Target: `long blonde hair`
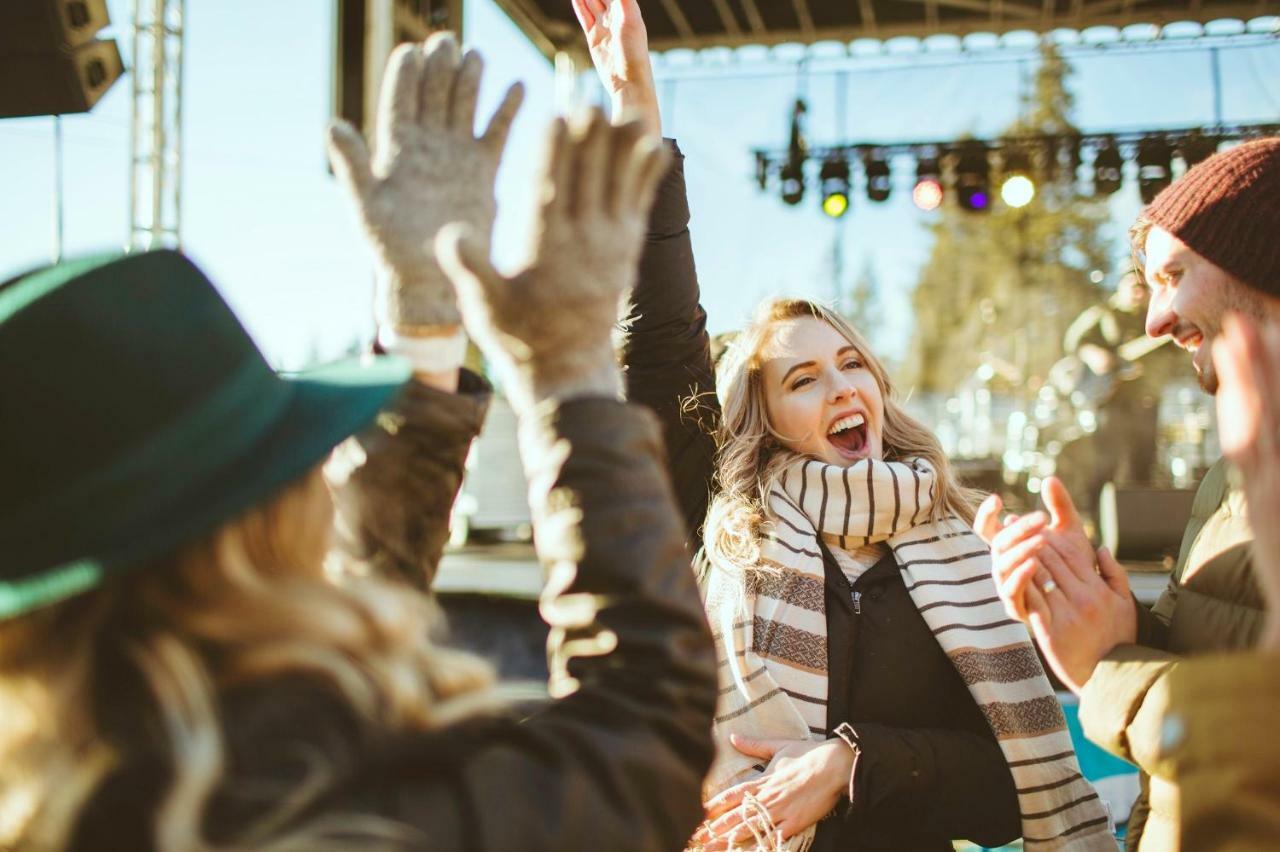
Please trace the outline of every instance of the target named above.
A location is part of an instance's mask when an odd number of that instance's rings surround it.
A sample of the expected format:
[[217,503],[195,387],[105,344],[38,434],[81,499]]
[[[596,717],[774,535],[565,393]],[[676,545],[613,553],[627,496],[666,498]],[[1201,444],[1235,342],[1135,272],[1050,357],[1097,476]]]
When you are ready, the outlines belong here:
[[[333,507],[321,474],[316,470],[270,500],[153,564],[138,567],[92,592],[0,624],[0,848],[55,849],[65,846],[80,811],[110,772],[142,747],[137,731],[161,730],[173,776],[153,818],[158,848],[213,849],[201,834],[204,807],[223,780],[226,754],[218,697],[226,690],[299,675],[325,686],[371,731],[434,727],[472,711],[492,681],[492,670],[473,656],[435,646],[427,637],[436,619],[427,598],[406,587],[372,577],[327,578],[324,565]],[[275,811],[237,835],[236,848],[340,848],[331,837],[366,830],[366,839],[390,839],[403,830],[391,823],[353,816],[313,820],[284,834],[279,829],[323,791],[327,776],[322,762],[312,777],[282,799]]]
[[704,573],[712,568],[740,573],[761,567],[759,545],[762,527],[769,519],[765,497],[785,468],[801,456],[786,448],[768,418],[762,376],[761,353],[779,322],[810,317],[826,322],[854,346],[876,381],[884,401],[883,445],[885,461],[923,458],[935,468],[940,488],[930,517],[931,521],[955,514],[970,523],[981,494],[963,486],[956,478],[936,436],[901,407],[887,372],[866,341],[843,317],[814,301],[792,298],[776,298],[761,303],[745,330],[737,337],[719,364],[716,383],[722,414],[717,435],[718,451],[713,495],[704,526],[704,552],[699,566]]

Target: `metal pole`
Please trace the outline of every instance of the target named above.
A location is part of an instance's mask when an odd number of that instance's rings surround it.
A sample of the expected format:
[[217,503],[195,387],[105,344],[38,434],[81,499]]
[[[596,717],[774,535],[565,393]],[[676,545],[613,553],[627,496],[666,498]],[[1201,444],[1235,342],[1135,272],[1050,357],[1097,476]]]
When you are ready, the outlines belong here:
[[63,258],[64,204],[63,175],[63,140],[61,120],[61,115],[54,115],[54,199],[55,203],[54,214],[54,239],[53,262],[58,264]]
[[182,196],[181,198],[183,151],[183,115],[182,111],[183,95],[185,24],[185,12],[186,0],[180,0],[177,4],[177,19],[174,32],[175,52],[174,124],[172,130],[174,138],[173,148],[175,160],[173,164],[174,174],[174,185],[173,238],[175,247],[181,247]]
[[137,106],[140,97],[142,84],[140,76],[139,63],[141,37],[140,30],[140,0],[133,0],[133,19],[131,67],[130,71],[132,96],[129,149],[130,153],[129,176],[129,231],[126,241],[126,248],[131,250],[136,246],[138,218],[138,186],[139,174],[138,151],[140,114]]
[[1210,48],[1211,74],[1212,74],[1214,105],[1214,121],[1216,127],[1221,127],[1223,122],[1221,77],[1219,57],[1219,48],[1215,46]]
[[153,41],[152,68],[153,121],[152,134],[152,155],[158,160],[155,170],[152,203],[151,236],[147,247],[152,247],[157,236],[163,226],[163,204],[165,180],[165,153],[167,149],[164,124],[165,38],[165,0],[154,0],[152,10],[151,32]]

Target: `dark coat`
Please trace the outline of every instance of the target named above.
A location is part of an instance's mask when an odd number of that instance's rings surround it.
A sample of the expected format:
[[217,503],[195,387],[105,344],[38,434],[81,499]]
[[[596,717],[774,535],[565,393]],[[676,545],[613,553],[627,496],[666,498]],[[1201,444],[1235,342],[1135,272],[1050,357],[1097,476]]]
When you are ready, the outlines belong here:
[[819,824],[814,852],[842,850],[950,850],[954,839],[967,839],[987,847],[998,847],[1022,835],[1017,791],[1009,767],[989,725],[960,676],[912,602],[901,573],[890,554],[868,570],[851,586],[824,544],[829,680],[827,718],[829,738],[843,722],[852,725],[859,752],[855,765],[852,802],[839,807],[836,817]]
[[691,554],[701,546],[701,526],[707,510],[715,459],[714,429],[719,418],[705,314],[700,297],[689,229],[690,216],[686,194],[682,154],[672,141],[674,161],[657,192],[628,319],[624,353],[627,399],[647,406],[659,417],[676,498],[688,528]]
[[[682,541],[684,531],[673,506],[658,430],[647,411],[606,399],[578,399],[540,413],[535,440],[547,447],[568,446],[570,453],[538,452],[529,480],[540,484],[533,501],[542,560],[577,567],[569,585],[544,599],[542,610],[552,625],[553,689],[571,675],[580,684],[574,695],[545,705],[530,717],[488,716],[433,731],[378,731],[360,723],[325,684],[298,676],[221,694],[229,766],[205,813],[205,832],[214,842],[233,842],[301,785],[319,765],[333,775],[299,818],[330,817],[354,826],[353,816],[385,818],[401,832],[393,848],[459,850],[680,849],[700,819],[699,787],[712,757],[710,729],[715,697],[714,651]],[[479,426],[485,392],[472,376],[456,396],[413,385],[401,405],[361,439],[367,459],[346,487],[398,483],[372,501],[368,493],[337,500],[339,507],[378,510],[381,499],[396,499],[403,517],[390,524],[354,522],[375,561],[431,576],[448,516],[433,511],[452,502],[468,445]],[[153,816],[170,777],[159,727],[152,725],[149,749],[145,724],[142,734],[79,817],[70,848],[137,851],[155,848]],[[579,657],[582,642],[599,630],[617,638],[614,651]],[[581,606],[556,607],[558,594],[598,600],[594,623],[581,624]],[[122,683],[104,690],[104,702],[119,702]],[[409,506],[431,506],[432,513],[408,518]],[[412,449],[420,441],[435,447],[426,455]],[[412,541],[392,541],[410,530]]]
[[[859,735],[861,752],[855,773],[855,803],[819,827],[818,849],[918,850],[951,849],[951,839],[965,837],[997,845],[1021,834],[1017,795],[1009,768],[985,718],[911,601],[896,565],[887,561],[859,579],[864,611],[854,615],[847,581],[837,568],[828,585],[829,673],[829,732],[843,722],[852,722]],[[648,404],[662,418],[676,494],[692,531],[697,531],[705,517],[714,469],[713,430],[719,418],[709,346],[691,246],[682,157],[675,146],[676,162],[659,188],[634,300],[632,333],[626,350],[630,399]],[[699,405],[681,407],[692,395]]]

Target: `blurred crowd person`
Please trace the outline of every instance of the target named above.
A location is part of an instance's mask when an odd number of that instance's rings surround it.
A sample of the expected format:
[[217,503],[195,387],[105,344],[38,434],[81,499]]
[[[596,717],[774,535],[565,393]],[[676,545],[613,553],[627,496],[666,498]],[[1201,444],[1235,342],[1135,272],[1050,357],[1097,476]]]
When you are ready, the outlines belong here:
[[[690,842],[691,849],[948,849],[962,836],[993,846],[1023,837],[1059,848],[1114,849],[1103,805],[1079,771],[1062,712],[1023,628],[1003,613],[991,580],[988,549],[969,528],[976,500],[955,478],[936,438],[899,407],[887,374],[862,337],[837,315],[807,300],[783,299],[764,302],[751,326],[720,346],[707,338],[688,229],[689,211],[678,147],[669,140],[677,165],[659,187],[629,315],[627,362],[667,364],[657,381],[627,383],[631,397],[668,411],[685,398],[684,416],[716,430],[718,454],[689,453],[676,464],[676,488],[691,523],[701,527],[705,593],[721,660],[716,763],[706,784],[706,823]],[[618,115],[637,114],[651,129],[662,126],[644,26],[637,0],[573,0],[597,71]],[[714,348],[721,350],[715,380],[710,372]]]
[[[447,35],[394,51],[385,79],[372,158],[355,129],[337,126],[331,138],[335,169],[350,188],[379,261],[379,345],[408,359],[364,358],[288,376],[274,374],[210,282],[179,252],[158,251],[64,262],[0,285],[0,369],[9,405],[0,407],[6,478],[0,587],[0,847],[19,849],[678,849],[700,821],[699,786],[712,757],[713,652],[651,413],[619,401],[624,383],[610,342],[619,304],[633,281],[650,202],[668,157],[637,124],[610,127],[598,113],[571,126],[557,119],[539,186],[538,237],[523,271],[506,280],[488,264],[494,177],[520,92],[513,88],[482,135],[472,131],[482,62]],[[434,573],[469,442],[479,428],[490,389],[483,379],[461,369],[460,319],[497,369],[518,412],[540,557],[552,576],[541,608],[552,626],[552,701],[522,720],[494,696],[489,667],[429,639],[434,613],[418,590]]]
[[[1028,623],[1043,654],[1063,682],[1080,695],[1080,718],[1089,738],[1141,768],[1143,788],[1130,819],[1126,841],[1129,848],[1170,850],[1179,846],[1179,807],[1190,807],[1191,794],[1170,769],[1169,757],[1178,724],[1166,724],[1173,686],[1192,691],[1206,666],[1189,667],[1188,656],[1253,648],[1264,633],[1270,603],[1254,564],[1266,549],[1256,549],[1250,515],[1265,525],[1270,498],[1246,511],[1246,496],[1225,457],[1211,468],[1199,487],[1179,558],[1166,589],[1151,610],[1135,603],[1124,570],[1105,549],[1094,550],[1060,481],[1049,479],[1043,492],[1048,511],[1001,519],[999,498],[988,498],[978,513],[976,528],[992,545],[1001,596],[1010,612]],[[1234,313],[1259,324],[1280,320],[1280,138],[1251,141],[1202,161],[1163,191],[1144,211],[1131,233],[1136,261],[1152,291],[1145,327],[1151,337],[1168,336],[1190,353],[1202,387],[1211,394],[1219,392],[1219,375],[1210,351]],[[1219,402],[1220,426],[1230,436],[1243,412],[1227,399]],[[1237,732],[1224,728],[1211,733],[1203,726],[1185,737],[1209,751],[1213,737],[1232,738]],[[1229,704],[1253,699],[1236,693],[1234,684],[1216,697]],[[1254,392],[1275,406],[1274,387],[1264,383]],[[1272,461],[1267,451],[1257,457],[1236,453],[1259,466]],[[1280,475],[1280,471],[1253,470],[1250,474],[1264,478]],[[1244,765],[1219,771],[1245,773]],[[1261,440],[1268,450],[1274,431]],[[1186,849],[1208,848],[1188,841]]]

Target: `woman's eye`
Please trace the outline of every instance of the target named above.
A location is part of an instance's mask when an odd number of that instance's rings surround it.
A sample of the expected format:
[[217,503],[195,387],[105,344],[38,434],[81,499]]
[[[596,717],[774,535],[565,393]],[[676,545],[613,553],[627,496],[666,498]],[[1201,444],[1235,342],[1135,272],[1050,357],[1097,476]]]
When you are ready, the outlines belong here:
[[792,390],[797,390],[802,387],[813,382],[812,377],[801,377],[794,381],[791,387]]
[[842,367],[843,370],[858,369],[864,366],[860,360],[855,358],[845,361]]

